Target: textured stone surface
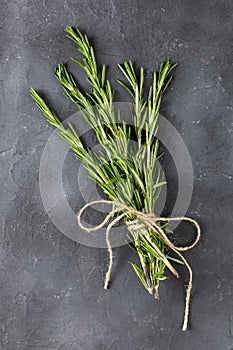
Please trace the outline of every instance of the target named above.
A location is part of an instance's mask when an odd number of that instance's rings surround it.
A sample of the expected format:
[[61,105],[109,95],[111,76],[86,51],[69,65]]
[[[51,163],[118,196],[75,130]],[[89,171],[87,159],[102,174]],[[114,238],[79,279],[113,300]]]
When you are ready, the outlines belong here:
[[[229,1],[152,1],[133,1],[113,0],[109,1],[73,0],[55,1],[1,0],[1,123],[0,154],[1,194],[0,217],[1,221],[0,350],[35,349],[80,350],[135,349],[153,350],[170,349],[233,350],[233,318],[232,299],[233,279],[232,260],[233,238],[232,232],[233,220],[233,117],[233,62],[233,3]],[[88,33],[93,40],[100,62],[108,63],[110,77],[115,77],[117,73],[116,63],[129,58],[146,67],[149,75],[157,66],[159,62],[169,57],[179,62],[172,87],[167,94],[161,110],[182,135],[191,154],[195,175],[193,199],[188,213],[201,223],[203,236],[200,245],[186,255],[194,268],[194,283],[191,319],[191,330],[184,334],[181,330],[184,298],[183,284],[188,282],[183,268],[180,282],[172,277],[161,286],[161,300],[157,303],[143,289],[126,261],[135,258],[127,246],[115,250],[115,263],[111,290],[103,291],[102,280],[108,259],[106,251],[82,246],[66,238],[54,227],[44,210],[40,197],[38,179],[40,158],[48,137],[52,131],[35,107],[27,91],[32,86],[44,93],[51,104],[64,119],[76,110],[63,96],[60,87],[53,75],[53,69],[60,60],[68,61],[76,51],[75,46],[65,38],[64,29],[68,25],[77,25]],[[118,88],[117,101],[128,101],[128,96]],[[68,65],[72,69],[78,71],[74,63]],[[82,82],[84,77],[81,72],[78,77]],[[71,167],[75,160],[70,156]]]

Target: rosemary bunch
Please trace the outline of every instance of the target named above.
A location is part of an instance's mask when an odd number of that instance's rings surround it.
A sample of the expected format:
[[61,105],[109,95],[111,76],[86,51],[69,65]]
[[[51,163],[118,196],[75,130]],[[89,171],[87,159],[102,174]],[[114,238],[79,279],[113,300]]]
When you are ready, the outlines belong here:
[[[159,196],[162,187],[165,183],[158,161],[161,156],[158,152],[159,143],[155,136],[158,126],[159,111],[163,95],[172,78],[170,74],[175,66],[168,60],[160,65],[159,71],[153,73],[152,81],[147,95],[144,89],[144,70],[141,66],[138,73],[130,60],[118,66],[126,81],[116,80],[131,95],[133,104],[132,128],[121,119],[120,110],[116,111],[113,104],[114,100],[114,91],[110,83],[106,78],[106,66],[98,67],[93,48],[90,44],[87,36],[81,33],[79,29],[66,27],[67,37],[77,43],[78,50],[82,55],[81,60],[72,58],[86,73],[86,78],[91,87],[90,92],[83,92],[73,77],[67,69],[63,62],[59,63],[55,71],[55,75],[61,84],[67,97],[76,104],[82,115],[95,131],[98,141],[102,147],[102,151],[94,153],[83,144],[71,123],[65,128],[56,113],[48,107],[44,101],[35,90],[31,89],[31,95],[49,123],[57,128],[61,137],[69,144],[78,160],[83,161],[91,177],[102,189],[109,199],[116,202],[128,205],[138,211],[145,213],[153,213],[156,200]],[[131,233],[133,239],[129,244],[139,257],[140,264],[130,263],[144,286],[155,298],[159,298],[158,289],[160,282],[166,279],[165,267],[169,268],[174,275],[179,276],[169,261],[171,260],[181,263],[181,261],[170,256],[167,250],[167,243],[151,229],[140,228]],[[134,215],[128,215],[127,220],[135,220]],[[133,137],[137,142],[132,145],[129,139]]]

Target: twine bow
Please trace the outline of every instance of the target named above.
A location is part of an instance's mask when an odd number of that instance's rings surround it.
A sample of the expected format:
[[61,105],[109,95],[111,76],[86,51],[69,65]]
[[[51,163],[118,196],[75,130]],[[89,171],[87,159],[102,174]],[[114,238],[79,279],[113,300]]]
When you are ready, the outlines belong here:
[[[193,276],[192,270],[187,261],[179,251],[186,251],[192,249],[199,241],[201,232],[199,224],[194,219],[187,217],[175,217],[173,218],[157,217],[153,214],[146,214],[136,210],[129,206],[117,202],[106,200],[99,200],[87,203],[79,212],[77,216],[78,223],[81,228],[86,231],[96,231],[108,223],[106,231],[106,242],[109,254],[109,263],[108,270],[106,274],[104,288],[107,289],[109,284],[113,262],[113,253],[109,237],[110,229],[123,218],[127,216],[132,215],[137,218],[133,220],[125,222],[130,233],[133,233],[138,230],[148,239],[161,259],[174,275],[179,279],[179,274],[158,247],[150,239],[148,228],[152,230],[167,244],[169,248],[175,252],[182,260],[186,266],[189,272],[189,280],[186,297],[183,326],[181,330],[186,331],[188,323],[191,293]],[[195,240],[191,245],[180,247],[178,247],[171,242],[164,231],[158,223],[161,222],[169,222],[171,221],[187,221],[191,223],[195,226],[197,233]],[[84,226],[81,222],[81,217],[84,211],[90,206],[94,204],[99,204],[101,203],[111,204],[116,206],[116,208],[109,212],[101,223],[91,228]],[[109,223],[112,216],[122,211],[124,211]]]

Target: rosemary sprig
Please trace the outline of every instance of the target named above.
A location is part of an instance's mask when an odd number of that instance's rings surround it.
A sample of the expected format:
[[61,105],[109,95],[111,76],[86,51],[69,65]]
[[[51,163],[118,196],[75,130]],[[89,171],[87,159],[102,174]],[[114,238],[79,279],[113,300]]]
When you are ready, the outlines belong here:
[[[159,111],[163,95],[172,78],[170,74],[175,66],[168,60],[161,64],[158,72],[154,72],[148,96],[145,96],[144,85],[144,70],[141,66],[138,75],[132,62],[128,60],[118,67],[126,79],[126,83],[117,79],[118,83],[128,91],[132,97],[134,108],[133,119],[134,131],[121,119],[120,111],[115,111],[113,103],[114,99],[114,91],[110,83],[106,78],[106,66],[98,67],[95,56],[94,50],[89,41],[87,35],[82,34],[80,30],[66,27],[67,36],[77,44],[78,50],[83,56],[81,60],[72,58],[86,73],[88,81],[91,87],[91,91],[84,93],[66,67],[61,61],[55,70],[55,74],[62,86],[67,97],[76,104],[83,116],[95,131],[98,141],[102,145],[104,152],[94,153],[83,144],[71,123],[65,128],[56,113],[50,109],[34,89],[30,89],[31,95],[49,123],[57,128],[61,137],[68,142],[76,157],[84,163],[92,179],[96,181],[110,200],[129,205],[135,209],[147,213],[153,213],[155,203],[158,198],[161,188],[165,183],[157,162],[161,156],[158,152],[159,143],[155,138],[158,126]],[[133,239],[129,244],[139,256],[140,265],[130,263],[144,286],[155,298],[159,298],[158,289],[160,281],[166,279],[164,267],[168,266],[175,275],[176,272],[168,260],[180,261],[171,257],[166,252],[166,243],[150,229],[139,230],[133,233]],[[133,131],[138,145],[132,146],[129,141]],[[133,220],[133,217],[127,217],[127,220]],[[165,258],[161,258],[160,251]]]

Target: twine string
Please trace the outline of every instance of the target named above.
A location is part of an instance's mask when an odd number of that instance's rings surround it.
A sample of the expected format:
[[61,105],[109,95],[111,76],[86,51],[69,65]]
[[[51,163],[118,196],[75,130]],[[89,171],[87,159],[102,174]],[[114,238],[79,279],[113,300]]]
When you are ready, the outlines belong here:
[[[135,219],[126,221],[127,228],[131,234],[139,230],[140,230],[153,247],[163,262],[178,279],[179,275],[167,258],[161,251],[156,244],[152,242],[149,233],[145,228],[148,228],[152,230],[166,243],[168,247],[178,255],[184,263],[188,270],[189,274],[189,281],[186,293],[185,309],[184,314],[184,318],[182,330],[185,331],[187,330],[189,314],[191,293],[193,277],[192,269],[187,261],[179,251],[186,251],[194,248],[200,239],[201,232],[199,224],[194,219],[187,217],[172,217],[168,218],[162,217],[157,217],[152,213],[147,214],[136,210],[129,206],[114,201],[104,200],[99,200],[90,202],[83,206],[77,215],[78,224],[83,230],[91,232],[92,231],[96,231],[108,223],[106,231],[106,242],[109,254],[109,266],[105,278],[104,289],[107,289],[110,281],[112,267],[113,265],[113,253],[109,236],[111,228],[118,223],[121,219],[130,215],[134,215]],[[164,231],[158,223],[161,222],[170,222],[172,221],[185,221],[189,222],[195,226],[197,234],[195,240],[191,245],[183,246],[177,246],[171,242]],[[98,225],[91,227],[84,226],[81,221],[81,217],[84,211],[90,206],[96,204],[100,204],[102,203],[115,205],[117,207],[110,211],[102,222]],[[123,212],[115,218],[109,223],[111,217],[123,211]]]

